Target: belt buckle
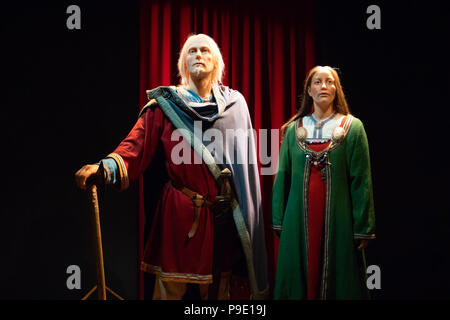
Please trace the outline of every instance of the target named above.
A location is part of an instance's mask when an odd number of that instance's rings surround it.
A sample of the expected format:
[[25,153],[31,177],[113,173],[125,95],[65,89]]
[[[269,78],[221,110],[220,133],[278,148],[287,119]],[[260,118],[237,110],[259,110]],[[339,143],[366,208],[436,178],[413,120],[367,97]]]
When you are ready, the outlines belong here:
[[227,212],[231,209],[231,197],[229,196],[216,196],[214,206],[215,217],[219,219],[224,217]]

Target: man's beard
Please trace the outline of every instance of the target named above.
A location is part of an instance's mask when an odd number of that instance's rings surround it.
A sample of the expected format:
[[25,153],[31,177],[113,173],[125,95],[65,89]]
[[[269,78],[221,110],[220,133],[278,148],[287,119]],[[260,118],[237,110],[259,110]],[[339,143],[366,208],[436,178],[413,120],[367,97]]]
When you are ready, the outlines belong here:
[[195,68],[194,72],[193,73],[193,77],[194,75],[197,79],[198,78],[200,77],[202,72],[201,68],[197,68],[199,67]]
[[197,80],[202,80],[206,78],[210,78],[212,75],[212,73],[210,72],[206,72],[200,67],[196,67],[195,69],[191,70],[190,75],[191,78]]

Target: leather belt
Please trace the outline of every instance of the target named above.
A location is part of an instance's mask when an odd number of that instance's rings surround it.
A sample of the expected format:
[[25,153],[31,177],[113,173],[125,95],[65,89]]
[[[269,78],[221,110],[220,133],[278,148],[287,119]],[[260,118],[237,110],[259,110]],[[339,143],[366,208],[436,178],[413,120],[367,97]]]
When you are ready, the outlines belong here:
[[191,228],[188,234],[188,237],[191,238],[195,235],[199,224],[200,212],[201,214],[201,208],[205,206],[209,208],[213,207],[213,203],[209,201],[203,196],[183,186],[181,186],[169,180],[169,185],[171,185],[175,188],[180,191],[192,200],[194,207],[194,220]]

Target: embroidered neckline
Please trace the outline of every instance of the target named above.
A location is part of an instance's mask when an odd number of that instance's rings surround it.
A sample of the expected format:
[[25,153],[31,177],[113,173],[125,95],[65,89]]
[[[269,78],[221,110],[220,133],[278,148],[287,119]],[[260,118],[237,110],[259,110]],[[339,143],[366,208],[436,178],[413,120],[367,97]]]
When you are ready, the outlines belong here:
[[317,120],[313,114],[307,117],[313,122],[313,127],[312,138],[315,139],[322,139],[323,137],[323,130],[325,126],[328,122],[332,120],[336,117],[337,113],[335,110],[330,116],[326,118],[321,120]]
[[311,119],[313,120],[315,127],[315,129],[319,129],[321,130],[327,122],[331,120],[336,116],[337,112],[335,111],[328,117],[322,120],[317,120],[314,115],[315,114],[311,114]]
[[213,93],[209,94],[207,98],[203,98],[198,95],[197,93],[190,89],[180,86],[176,88],[178,93],[188,102],[190,103],[207,104],[214,103],[214,95]]
[[349,113],[341,120],[341,124],[336,127],[335,129],[340,127],[343,131],[343,135],[341,139],[337,141],[332,138],[328,146],[323,150],[318,152],[311,149],[306,142],[306,134],[304,139],[300,140],[297,134],[299,128],[302,128],[306,133],[306,130],[303,126],[302,121],[303,123],[303,117],[298,118],[295,122],[295,138],[299,147],[308,155],[315,159],[319,159],[329,152],[333,150],[342,143],[350,127],[353,117]]

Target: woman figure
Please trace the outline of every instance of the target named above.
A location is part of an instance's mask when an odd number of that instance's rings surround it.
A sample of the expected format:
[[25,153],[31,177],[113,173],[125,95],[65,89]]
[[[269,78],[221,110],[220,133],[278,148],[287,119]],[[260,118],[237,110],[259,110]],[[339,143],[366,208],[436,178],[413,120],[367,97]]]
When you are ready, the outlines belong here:
[[367,138],[362,122],[350,114],[337,71],[330,67],[315,66],[309,73],[305,81],[302,104],[297,114],[281,127],[283,139],[280,151],[277,176],[274,183],[272,209],[274,229],[280,237],[274,299],[365,299],[370,297],[365,282],[366,276],[364,251],[369,239],[375,238],[374,231],[375,224],[369,152]]

